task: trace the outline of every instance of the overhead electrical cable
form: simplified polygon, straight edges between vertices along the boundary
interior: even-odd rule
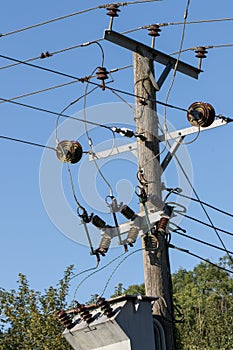
[[[41,144],[33,142],[20,139],[18,139],[6,136],[0,135],[0,139],[4,139],[6,140],[13,141],[26,144],[39,147],[54,150],[52,151],[56,151],[56,148],[55,148]]]
[[[183,46],[185,36],[186,22],[188,14],[190,3],[191,0],[187,0],[186,6],[184,14],[184,19],[182,31],[178,54],[174,68],[170,85],[167,92],[165,100],[165,103],[168,103],[169,97],[175,81],[177,70],[180,59],[180,57]],[[168,130],[166,118],[167,106],[165,106],[164,109],[164,131],[166,134]]]
[[[88,128],[86,123],[84,122],[84,125],[86,134],[91,151],[90,152],[91,155],[97,170],[102,179],[109,189],[110,193],[110,197],[113,197],[113,189],[110,183],[105,176],[97,163],[97,159],[96,158],[92,140],[89,134]],[[87,118],[86,117],[86,107],[88,91],[89,84],[90,80],[87,81],[84,94],[84,99],[83,112],[84,120],[85,122]],[[113,144],[112,151],[113,151],[115,143],[115,137],[113,132]],[[102,61],[102,67],[104,67],[104,56],[103,54]],[[99,67],[95,68],[91,74],[91,77],[94,73],[98,68]]]
[[[193,221],[197,222],[213,229],[224,233],[229,235],[233,236],[233,232],[230,232],[226,230],[213,226],[215,225],[209,224],[207,223],[198,219],[183,213],[178,213],[181,215]]]
[[[204,48],[210,50],[208,49],[224,48],[229,47],[233,47],[233,43],[229,43],[231,44],[226,44],[210,45],[200,45]],[[195,46],[197,47],[193,47],[187,48],[182,50],[181,53],[183,53],[189,51],[193,51],[197,50],[199,46]],[[180,52],[174,52],[169,55],[176,55]]]
[[[192,236],[190,236],[184,233],[179,231],[180,230],[172,230],[172,232],[182,236],[188,238],[192,240],[203,244],[214,248],[225,252],[225,249],[208,242],[204,241]],[[228,250],[229,253],[233,254],[233,252],[232,252]]]
[[[221,209],[217,208],[217,207],[207,203],[208,202],[200,201],[198,199],[185,195],[182,193],[175,191],[171,191],[174,193],[177,195],[178,195],[184,198],[190,199],[192,201],[199,203],[201,202],[203,205],[207,206],[212,209],[224,214],[228,216],[233,217],[233,214]]]
[[[79,78],[72,75],[61,72],[44,67],[43,67],[33,64],[21,61],[17,59],[9,57],[9,56],[0,55],[0,58],[3,58],[14,61],[19,62],[28,66],[49,72],[55,74],[74,79],[80,82],[84,83],[88,79],[86,78]],[[105,88],[109,90],[113,90],[113,91],[127,95],[132,97],[146,100],[154,102],[156,101],[156,103],[171,108],[186,112],[188,112],[188,110],[184,108],[172,105],[172,104],[165,103],[163,102],[150,97],[144,98],[140,96],[130,92],[106,86]],[[102,88],[102,85],[91,81],[88,83],[91,84],[95,86],[98,86]],[[0,100],[1,100],[12,103],[14,101],[8,101],[4,98],[0,98]]]
[[[224,249],[230,260],[231,261],[233,261],[233,260],[226,247],[226,246],[223,241],[219,234],[217,229],[214,225],[204,205],[205,204],[202,204],[201,200],[197,192],[191,182],[188,176],[176,154],[174,154],[174,156],[179,166],[187,181],[189,185],[199,202],[201,207],[205,214],[210,224],[210,226],[215,232]]]
[[[43,26],[52,23],[62,20],[79,15],[89,12],[99,9],[104,9],[110,6],[110,4],[102,4],[104,5],[100,5],[93,7],[85,9],[72,13],[58,17],[45,21],[35,24],[21,28],[7,32],[8,33],[2,33],[1,32],[0,37],[3,37],[15,34],[35,28]],[[152,2],[161,1],[161,0],[144,0],[139,1],[119,2],[115,5],[121,6],[132,5],[137,4],[148,3]]]
[[[209,260],[202,257],[198,255],[193,253],[186,249],[174,246],[173,244],[169,244],[169,247],[173,249],[180,250],[178,251],[184,252],[199,259],[204,261],[209,264],[211,264],[211,265],[216,267],[217,268],[229,273],[233,273],[233,271],[225,268],[214,263]]]
[[[64,114],[60,114],[59,112],[55,112],[47,109],[22,103],[11,100],[8,100],[0,97],[0,101],[2,100],[9,103],[23,107],[38,111],[43,112],[54,115],[66,118],[66,119],[70,119],[82,122],[84,123],[85,122],[91,125],[97,126],[103,128],[110,130],[112,133],[112,127],[107,126],[99,123],[88,120],[84,121],[83,119],[74,117]]]
[[[63,87],[68,86],[75,83],[77,83],[79,82],[77,79],[66,83],[56,85],[42,89],[34,91],[29,92],[24,94],[9,98],[7,101],[10,101],[19,99],[27,97],[41,93],[49,91]],[[132,65],[129,65],[121,67],[117,68],[114,68],[110,70],[108,72],[112,74],[122,70],[127,69],[130,67],[132,67]],[[2,102],[0,99],[0,104],[3,103],[7,102],[3,100],[2,99]],[[99,88],[99,86],[97,86],[93,89],[95,89]],[[82,96],[78,98],[78,100],[84,97]],[[117,96],[120,98],[121,98],[119,95]],[[75,103],[74,101],[72,104]],[[86,76],[85,78],[87,78]],[[89,78],[91,78],[90,76]]]

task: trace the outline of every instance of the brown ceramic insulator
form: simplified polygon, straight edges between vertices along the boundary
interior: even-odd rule
[[[135,213],[129,206],[125,205],[121,208],[121,210],[120,211],[122,215],[126,217],[128,220],[132,220],[132,221],[136,218],[136,214]]]
[[[200,102],[193,102],[188,109],[187,118],[191,125],[196,126],[207,127],[211,125],[214,121],[215,117],[215,111],[213,106],[208,103]]]
[[[60,142],[59,142],[56,149],[56,154],[58,159],[62,162],[66,162],[74,164],[75,163],[79,162],[82,157],[83,152],[82,147],[80,143],[76,141],[72,141],[64,140]]]
[[[70,329],[74,327],[72,326],[74,326],[70,317],[70,315],[69,315],[63,310],[59,311],[56,315],[57,317],[65,328]]]
[[[120,5],[114,4],[110,4],[107,8],[108,12],[107,13],[108,16],[112,17],[116,17],[120,16],[118,14],[119,11],[120,13],[119,6]]]
[[[205,47],[200,46],[202,47],[197,47],[197,49],[195,51],[196,54],[195,57],[200,58],[202,59],[207,57],[206,55],[208,52]]]
[[[161,29],[160,28],[158,24],[152,24],[152,25],[148,27],[148,35],[153,37],[157,37],[160,36]]]
[[[91,219],[92,224],[97,227],[101,229],[105,227],[106,227],[106,225],[105,221],[101,219],[98,215],[93,215]]]

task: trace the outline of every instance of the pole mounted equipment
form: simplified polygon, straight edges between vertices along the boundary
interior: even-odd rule
[[[216,115],[214,107],[211,104],[203,102],[195,102],[189,106],[187,114],[187,118],[191,125],[195,126],[204,127],[208,127],[214,122]]]
[[[97,77],[97,79],[102,81],[101,87],[104,92],[105,89],[105,80],[108,79],[108,75],[106,74],[110,74],[109,73],[105,67],[98,67],[98,69],[96,73]]]
[[[119,16],[118,12],[120,12],[119,7],[119,5],[115,4],[110,4],[107,8],[107,15],[110,16],[109,30],[112,30],[113,23],[113,19],[116,17],[120,17]]]
[[[160,34],[161,30],[159,25],[157,24],[153,24],[148,27],[148,35],[152,37],[152,42],[151,47],[154,48],[155,44],[155,38],[159,36],[160,36]]]
[[[208,52],[204,46],[199,46],[201,47],[197,47],[195,51],[196,55],[194,56],[197,57],[199,59],[198,64],[198,69],[201,69],[202,60],[207,57],[208,56],[206,56]]]
[[[63,140],[57,144],[56,151],[57,158],[62,162],[65,162],[74,164],[79,162],[82,157],[83,151],[82,147],[80,143],[76,141]]]

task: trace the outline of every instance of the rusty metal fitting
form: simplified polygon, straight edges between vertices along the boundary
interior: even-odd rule
[[[207,57],[206,55],[208,52],[205,47],[201,46],[199,47],[197,47],[195,51],[196,54],[195,57],[200,58],[202,59]]]
[[[188,109],[187,118],[191,125],[196,126],[207,127],[211,125],[214,121],[216,114],[214,108],[211,104],[202,102],[194,102],[194,103],[190,105]]]
[[[120,5],[114,4],[110,4],[107,8],[108,12],[107,13],[108,16],[112,17],[116,17],[120,16],[118,14],[119,11],[120,13],[119,6]]]
[[[82,147],[80,143],[76,141],[72,141],[64,140],[60,142],[59,142],[56,148],[56,154],[58,159],[62,162],[66,162],[74,164],[75,163],[79,162],[82,157],[83,152]]]
[[[161,30],[159,25],[157,24],[153,24],[149,26],[148,29],[148,35],[153,37],[157,37],[161,35],[160,34]]]
[[[97,79],[102,81],[102,85],[101,85],[103,92],[105,89],[105,80],[108,79],[108,75],[107,74],[109,73],[105,67],[98,67],[98,71],[96,72],[97,78]]]
[[[59,311],[56,314],[57,317],[65,328],[69,329],[73,328],[74,325],[70,316],[71,315],[69,315],[63,310]]]

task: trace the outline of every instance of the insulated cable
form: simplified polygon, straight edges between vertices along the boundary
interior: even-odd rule
[[[177,234],[190,239],[203,244],[214,248],[225,252],[225,249],[208,242],[204,241],[194,237],[188,235],[184,233],[179,231],[179,229],[175,229],[175,230],[170,231],[173,232]],[[228,250],[229,253],[233,254],[233,252],[232,252]]]
[[[215,232],[224,249],[230,260],[231,261],[233,261],[233,260],[226,247],[226,246],[220,236],[217,229],[214,225],[205,207],[202,203],[198,194],[191,182],[187,174],[178,158],[176,154],[174,154],[174,156],[179,166],[187,181],[189,185],[194,193],[200,204],[210,224],[210,226]],[[185,215],[187,214],[183,214],[181,215]],[[221,230],[220,230],[218,231],[223,231]],[[169,145],[169,142],[168,143]]]
[[[224,214],[228,216],[233,217],[233,214],[226,211],[218,208],[203,201],[199,201],[198,199],[185,195],[178,191],[176,190],[178,189],[172,189],[172,191],[169,190],[171,189],[166,189],[170,191],[168,192],[171,192],[184,198],[189,199],[192,201],[199,203],[201,202],[202,204],[211,208],[212,209]]]
[[[93,11],[99,9],[103,9],[107,8],[111,4],[104,4],[95,7],[89,8],[72,13],[55,18],[45,21],[29,26],[18,29],[6,33],[2,33],[1,32],[0,37],[3,37],[15,34],[32,29],[38,27],[52,23],[61,20],[75,16],[85,13]],[[160,1],[162,0],[142,0],[140,1],[139,1],[119,2],[115,4],[119,6],[124,6],[129,5],[146,3]]]
[[[0,139],[5,139],[11,141],[13,141],[26,144],[30,145],[44,148],[54,150],[52,151],[56,151],[56,148],[55,148],[41,144],[40,144],[33,142],[20,139],[18,139],[6,136],[0,135]]]
[[[183,213],[181,213],[179,214],[193,221],[197,222],[213,229],[224,233],[229,235],[233,236],[233,232],[230,232],[226,230],[216,227],[214,225],[206,223],[198,219]]]
[[[33,64],[21,61],[17,59],[8,56],[2,55],[0,55],[0,58],[3,58],[14,61],[19,62],[28,66],[42,70],[59,75],[66,77],[71,78],[83,83],[86,81],[86,78],[79,78],[72,75],[61,72],[44,67],[43,67]],[[150,97],[144,98],[138,95],[122,90],[106,86],[105,88],[109,90],[113,90],[113,91],[127,95],[132,97],[146,100],[154,102],[163,106],[167,106],[167,107],[186,112],[188,112],[188,110],[184,108],[163,102]],[[91,84],[95,86],[98,86],[102,88],[102,85],[89,80],[89,84]],[[12,102],[10,101],[5,100],[7,99],[0,98],[0,100],[1,100],[8,102]]]
[[[207,259],[203,258],[200,256],[189,251],[189,250],[174,246],[173,244],[169,244],[169,248],[175,249],[180,251],[183,252],[184,252],[201,260],[205,261],[205,262],[210,264],[215,267],[229,273],[233,273],[233,271],[225,268],[216,264],[212,262]]]
[[[183,26],[180,43],[179,48],[178,55],[174,68],[170,85],[167,92],[165,100],[165,103],[168,103],[169,98],[172,88],[174,84],[175,79],[180,58],[183,45],[185,36],[186,22],[188,14],[190,3],[191,0],[187,0],[184,16],[184,21]],[[167,106],[165,106],[164,109],[164,132],[166,133],[168,131],[166,118]]]

